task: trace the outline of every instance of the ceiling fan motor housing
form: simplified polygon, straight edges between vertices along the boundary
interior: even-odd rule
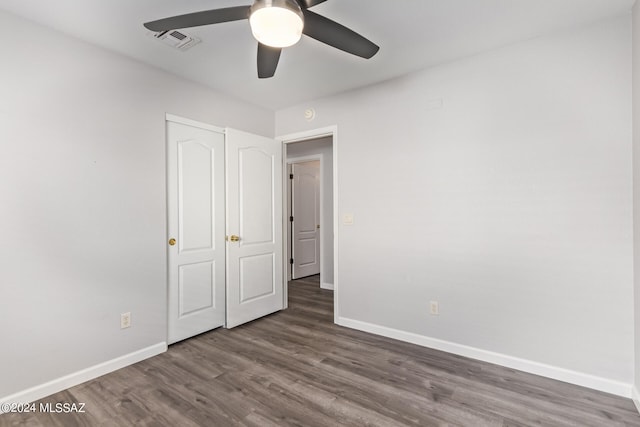
[[[257,40],[264,44],[272,47],[281,48],[290,46],[298,42],[302,34],[304,23],[304,16],[300,5],[294,0],[256,0],[250,9],[249,14],[250,25],[254,36]]]

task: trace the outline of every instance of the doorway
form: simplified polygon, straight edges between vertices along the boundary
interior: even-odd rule
[[[320,274],[319,287],[326,289],[334,290],[334,319],[337,318],[339,308],[338,299],[337,251],[336,246],[338,232],[337,227],[338,208],[337,203],[337,127],[333,126],[325,128],[288,135],[276,138],[284,142],[284,154],[288,167],[291,163],[317,160],[321,161],[320,174],[320,219],[319,223],[320,227],[319,239],[320,243]],[[289,225],[289,214],[285,219],[285,241],[290,243],[292,237]],[[292,250],[288,244],[285,269],[288,273],[287,279],[291,279],[290,250]],[[290,175],[288,169],[286,177],[288,182]],[[289,209],[289,203],[286,203],[285,209]]]

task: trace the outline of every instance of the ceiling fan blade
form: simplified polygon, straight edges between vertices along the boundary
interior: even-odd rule
[[[378,52],[380,47],[352,30],[325,17],[305,9],[303,10],[304,18],[304,24],[303,33],[319,41],[349,53],[368,59],[372,57]]]
[[[231,7],[198,12],[166,18],[145,23],[144,25],[147,29],[157,32],[219,23],[235,21],[249,18],[250,6],[239,6],[237,7]]]
[[[307,8],[309,8],[321,3],[325,2],[327,0],[300,0],[301,5]]]
[[[262,79],[273,77],[275,73],[278,64],[282,49],[268,46],[258,42],[257,64],[258,72],[258,77]]]

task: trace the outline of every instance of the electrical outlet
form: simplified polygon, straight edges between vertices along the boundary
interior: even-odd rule
[[[430,301],[430,314],[433,315],[439,315],[439,303],[436,301]]]
[[[129,328],[131,325],[131,312],[121,313],[121,329]]]

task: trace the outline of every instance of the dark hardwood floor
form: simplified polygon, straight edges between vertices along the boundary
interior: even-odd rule
[[[630,400],[505,368],[337,326],[332,323],[332,292],[319,289],[318,277],[290,283],[289,309],[231,330],[215,330],[171,346],[168,352],[48,397],[39,402],[86,403],[85,414],[5,414],[0,416],[0,426],[24,425],[31,426],[222,426],[231,425],[254,426],[405,426],[640,426],[640,417]]]

